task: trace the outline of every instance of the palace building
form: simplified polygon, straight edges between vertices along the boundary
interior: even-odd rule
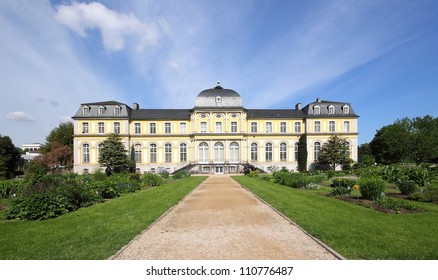
[[[337,135],[348,140],[352,160],[357,162],[358,130],[358,118],[350,103],[326,101],[318,99],[304,107],[299,103],[292,109],[247,109],[243,107],[242,99],[236,91],[222,88],[219,83],[216,87],[204,90],[197,95],[193,109],[142,109],[135,102],[132,108],[123,103],[113,101],[89,103],[82,104],[74,117],[74,171],[81,174],[95,171],[100,167],[98,161],[100,144],[112,133],[119,134],[129,152],[134,147],[137,172],[157,172],[165,170],[171,173],[182,169],[196,173],[241,173],[244,163],[249,163],[265,171],[284,167],[290,170],[297,170],[298,162],[298,140],[303,135],[307,136],[308,169],[316,168],[320,149],[330,136]]]

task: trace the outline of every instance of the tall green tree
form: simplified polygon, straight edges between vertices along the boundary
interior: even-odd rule
[[[350,154],[348,142],[343,138],[336,135],[329,137],[328,141],[323,144],[320,151],[318,162],[322,164],[330,164],[331,169],[335,170],[338,165],[346,165],[351,163],[352,161],[350,157]]]
[[[411,119],[406,118],[395,121],[393,124],[382,127],[376,134],[370,143],[370,147],[373,155],[375,156],[376,162],[385,164],[396,163],[407,161],[416,162],[417,164],[425,162],[438,162],[438,119],[428,115]]]
[[[45,153],[50,152],[52,147],[55,143],[59,145],[59,144],[73,148],[74,132],[74,127],[72,122],[64,122],[59,124],[59,126],[51,130],[49,134],[46,138],[46,142],[41,149],[42,153]]]
[[[369,166],[374,164],[375,162],[375,158],[372,153],[371,148],[369,143],[365,143],[358,146],[358,162],[360,166]]]
[[[398,120],[394,123],[390,125],[385,126],[378,130],[375,136],[371,142],[370,141],[370,146],[372,153],[375,157],[377,163],[389,164],[393,163],[397,163],[403,161],[408,160],[409,156],[410,138],[410,124],[408,118],[403,118],[405,119]]]
[[[131,164],[131,161],[128,155],[128,152],[125,147],[120,136],[117,134],[110,134],[108,138],[102,142],[101,150],[99,157],[99,163],[101,166],[106,167],[107,171],[112,172],[118,173],[128,171]]]
[[[299,139],[298,150],[298,170],[299,172],[303,172],[307,171],[307,159],[308,155],[307,146],[307,136],[306,134],[302,134]]]
[[[46,143],[42,146],[41,150],[42,154],[38,159],[40,163],[46,165],[47,168],[52,169],[56,169],[60,167],[67,168],[71,168],[73,165],[73,147],[74,131],[74,127],[72,122],[64,122],[57,127],[52,130],[46,138]]]
[[[14,146],[10,137],[8,136],[0,136],[0,179],[7,179],[12,178],[15,174],[15,170],[19,160],[21,156],[20,150]]]

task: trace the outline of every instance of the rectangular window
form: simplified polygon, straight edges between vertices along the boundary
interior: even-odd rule
[[[89,133],[89,126],[88,122],[84,122],[86,123],[82,123],[82,133],[84,134]]]
[[[120,115],[121,111],[121,108],[117,106],[114,108],[114,115]]]
[[[314,131],[317,132],[321,132],[321,126],[320,121],[315,121],[314,126]]]
[[[266,133],[272,133],[272,122],[266,122]]]
[[[287,131],[287,127],[286,122],[281,122],[280,125],[280,132],[282,133],[286,133]]]
[[[141,134],[141,124],[139,123],[135,123],[135,134]]]
[[[251,125],[251,133],[257,133],[257,122],[252,122]]]
[[[114,133],[116,134],[120,134],[120,124],[119,122],[115,122],[114,125]]]
[[[207,123],[205,122],[201,122],[200,125],[201,133],[207,133]]]
[[[335,121],[330,121],[329,124],[329,132],[335,132]]]
[[[171,132],[171,123],[165,123],[165,132],[166,134],[170,134]]]
[[[150,133],[152,134],[156,134],[156,123],[150,123]]]
[[[236,133],[237,131],[237,122],[231,122],[231,131],[232,133]]]
[[[101,134],[105,133],[104,130],[105,132],[104,128],[104,124],[103,122],[99,122],[98,125],[98,133]]]
[[[344,132],[350,132],[350,122],[348,121],[344,121]]]
[[[90,108],[88,107],[83,107],[83,114],[84,116],[88,116],[90,113]]]
[[[180,123],[180,133],[183,134],[187,133],[186,123]]]
[[[222,131],[222,122],[216,122],[216,133],[221,133]]]
[[[295,127],[294,125],[295,129],[295,133],[301,133],[301,122],[295,122]]]

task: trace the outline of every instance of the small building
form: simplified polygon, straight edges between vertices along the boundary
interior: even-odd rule
[[[165,170],[171,173],[181,169],[199,173],[217,174],[241,172],[245,163],[249,163],[265,171],[283,167],[292,170],[297,170],[298,162],[298,142],[301,135],[306,135],[308,156],[307,162],[308,168],[315,168],[321,146],[334,134],[344,138],[349,142],[351,159],[357,162],[358,130],[358,118],[349,102],[326,101],[319,99],[303,107],[299,102],[294,109],[245,109],[240,95],[232,89],[223,89],[219,83],[216,87],[201,91],[196,98],[194,107],[189,109],[142,109],[135,102],[132,108],[125,104],[115,101],[109,101],[81,104],[76,114],[72,117],[74,121],[74,171],[80,174],[90,172],[100,168],[98,162],[100,145],[107,138],[109,133],[116,133],[120,135],[128,151],[134,147],[137,172],[156,172]]]

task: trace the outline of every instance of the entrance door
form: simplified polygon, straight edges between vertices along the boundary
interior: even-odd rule
[[[224,167],[222,166],[216,166],[215,170],[215,174],[223,174],[224,172]]]

